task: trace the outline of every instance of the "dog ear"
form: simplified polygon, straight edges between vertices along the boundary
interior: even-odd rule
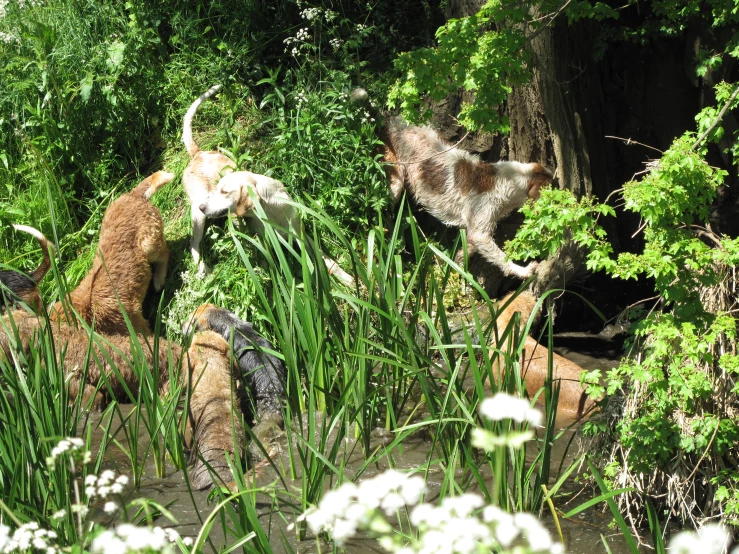
[[[536,201],[540,196],[540,189],[547,186],[552,183],[553,177],[553,173],[539,163],[532,163],[531,175],[528,182],[527,191],[528,197]]]
[[[244,217],[250,213],[254,208],[254,204],[249,193],[250,185],[246,184],[242,184],[241,187],[239,197],[236,203],[234,212],[240,217]]]

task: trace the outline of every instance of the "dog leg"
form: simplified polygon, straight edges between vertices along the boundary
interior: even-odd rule
[[[527,279],[533,275],[538,265],[538,262],[533,262],[524,267],[511,262],[506,262],[505,254],[494,241],[491,234],[476,232],[468,232],[467,238],[469,251],[477,251],[489,262],[502,268],[505,275],[517,277],[521,279]]]
[[[395,206],[399,202],[404,190],[404,179],[397,167],[388,170],[389,187],[393,203]]]
[[[206,217],[197,206],[191,206],[192,233],[191,246],[191,252],[194,260],[198,268],[198,274],[202,276],[206,274],[208,269],[204,261],[201,256],[200,249],[200,245],[203,237],[206,221]]]
[[[169,251],[162,235],[157,242],[158,242],[154,251],[149,254],[149,263],[154,264],[153,284],[156,291],[160,291],[163,287],[165,282],[168,265]]]

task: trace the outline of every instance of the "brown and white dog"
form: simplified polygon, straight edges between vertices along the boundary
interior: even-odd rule
[[[234,162],[223,154],[217,151],[204,151],[200,149],[193,139],[192,130],[192,121],[196,112],[201,104],[220,90],[221,85],[214,85],[194,101],[187,111],[184,118],[182,140],[191,159],[184,172],[182,179],[184,188],[190,202],[192,227],[191,252],[201,274],[207,269],[201,255],[200,246],[205,228],[206,216],[200,208],[215,190],[218,183],[222,176],[235,169]]]
[[[88,324],[94,323],[96,332],[108,335],[129,333],[121,308],[125,311],[136,333],[148,334],[150,330],[142,312],[142,303],[151,280],[157,292],[163,288],[170,254],[164,238],[164,224],[159,210],[149,202],[150,196],[174,178],[174,174],[159,171],[142,180],[136,188],[116,199],[106,210],[101,227],[98,251],[91,270],[70,294],[72,306]],[[50,317],[55,320],[63,320],[66,311],[60,301],[51,308]],[[66,322],[72,324],[75,317],[71,314],[66,314]],[[153,274],[150,264],[155,266]]]
[[[263,232],[263,224],[256,213],[252,196],[258,201],[267,219],[283,237],[299,231],[300,222],[297,210],[290,202],[292,201],[283,183],[270,177],[245,171],[236,171],[224,176],[218,183],[215,190],[200,207],[200,211],[207,217],[218,217],[232,214],[249,220],[253,230],[259,233]],[[354,279],[333,260],[324,255],[323,259],[329,273],[348,287],[356,286]]]
[[[246,171],[234,171],[234,162],[218,151],[201,151],[192,138],[192,120],[199,106],[222,87],[216,84],[199,97],[190,107],[185,115],[183,129],[183,141],[192,159],[183,173],[183,184],[191,205],[192,232],[191,252],[201,274],[206,268],[200,250],[206,219],[221,217],[231,214],[248,219],[256,232],[263,231],[263,225],[254,210],[252,195],[257,199],[267,218],[283,236],[299,230],[299,220],[297,210],[289,203],[291,199],[283,183],[270,177]],[[329,272],[347,286],[354,286],[354,279],[332,259],[323,257]]]
[[[0,312],[5,312],[8,307],[20,307],[23,303],[37,313],[41,313],[43,306],[42,300],[38,289],[38,285],[51,267],[51,262],[49,248],[53,253],[54,247],[41,232],[34,228],[23,225],[13,225],[14,229],[31,234],[40,244],[43,254],[42,262],[32,274],[28,275],[19,271],[11,270],[0,270]]]
[[[482,162],[478,156],[448,144],[430,127],[409,125],[399,118],[394,117],[387,120],[383,135],[384,154],[392,197],[397,202],[406,187],[418,204],[444,224],[467,229],[468,253],[479,252],[486,260],[502,269],[504,274],[524,279],[532,276],[537,266],[536,261],[524,267],[505,260],[505,254],[494,241],[493,234],[499,220],[524,205],[528,198],[538,200],[541,187],[549,185],[553,179],[553,173],[538,163],[522,163],[511,161],[492,163]]]

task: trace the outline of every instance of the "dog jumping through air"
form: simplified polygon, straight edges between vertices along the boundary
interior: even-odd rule
[[[38,241],[43,253],[43,258],[38,268],[29,275],[15,270],[0,270],[0,312],[4,313],[9,307],[20,307],[23,303],[38,314],[44,309],[38,286],[51,267],[50,250],[54,252],[55,248],[40,231],[32,227],[13,224],[14,229],[31,235]]]
[[[524,267],[506,260],[503,252],[492,237],[498,222],[513,211],[522,207],[529,198],[538,200],[541,188],[552,183],[553,173],[538,163],[521,163],[514,161],[484,162],[478,156],[456,147],[443,140],[435,130],[426,126],[411,126],[398,117],[389,117],[380,137],[384,144],[383,153],[392,199],[397,202],[406,188],[417,203],[445,225],[466,228],[469,255],[477,251],[489,262],[501,268],[506,275],[525,279],[533,275],[538,264],[533,262]],[[366,93],[361,88],[351,94],[355,101],[366,101]]]
[[[164,238],[164,224],[159,210],[148,201],[151,196],[175,177],[172,173],[160,171],[151,175],[139,183],[136,188],[116,199],[106,210],[101,227],[98,249],[92,268],[70,295],[72,305],[86,323],[95,325],[95,330],[103,335],[128,334],[128,329],[121,307],[125,311],[136,333],[150,334],[150,330],[142,311],[142,303],[151,281],[158,292],[164,286],[169,256],[169,251]],[[51,310],[50,318],[58,320],[64,317],[65,307],[58,301]],[[74,315],[66,314],[67,323],[73,323]]]

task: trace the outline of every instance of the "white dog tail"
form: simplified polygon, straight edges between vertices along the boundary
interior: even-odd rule
[[[147,200],[157,191],[166,184],[170,182],[175,178],[174,174],[164,171],[159,171],[150,175],[142,181],[132,190],[130,194],[140,195]]]
[[[43,278],[51,267],[49,248],[54,252],[56,251],[54,245],[47,240],[47,239],[41,232],[34,228],[26,225],[13,224],[12,226],[15,230],[27,233],[36,238],[40,245],[43,253],[43,260],[37,269],[31,274],[31,278],[38,284]]]
[[[354,278],[345,271],[339,266],[337,262],[328,257],[324,255],[323,258],[325,264],[330,275],[332,275],[338,279],[341,283],[348,287],[355,287],[355,282]]]
[[[184,118],[183,131],[182,140],[186,147],[188,154],[192,157],[200,150],[196,143],[194,142],[192,134],[192,121],[195,114],[199,107],[203,102],[211,97],[221,89],[221,85],[218,84],[213,86],[197,98],[191,105],[187,111]]]

